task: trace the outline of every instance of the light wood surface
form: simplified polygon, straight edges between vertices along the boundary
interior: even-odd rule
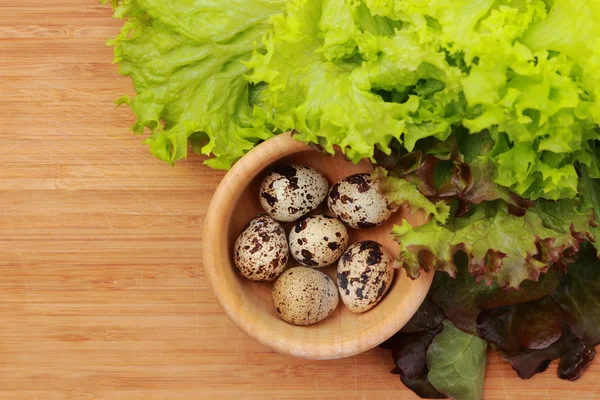
[[[271,169],[278,165],[295,164],[308,166],[322,172],[331,184],[351,175],[373,171],[373,166],[367,160],[355,165],[347,161],[340,152],[334,157],[320,153],[307,145],[293,140],[290,134],[282,134],[261,144],[246,155],[229,171],[217,189],[208,209],[203,237],[203,252],[204,270],[211,282],[215,294],[223,308],[237,326],[261,343],[282,353],[309,359],[332,359],[355,355],[375,347],[393,335],[405,325],[418,309],[430,288],[434,273],[423,274],[419,280],[410,280],[403,270],[399,270],[389,290],[381,302],[368,312],[360,314],[353,313],[340,303],[332,315],[317,324],[309,326],[293,326],[280,319],[272,304],[272,282],[251,282],[241,276],[233,264],[233,245],[244,226],[255,216],[264,212],[259,203],[259,190],[261,182]],[[399,256],[400,248],[390,233],[395,223],[400,225],[405,218],[414,226],[424,223],[423,213],[411,214],[403,207],[381,226],[364,230],[349,229],[351,244],[363,240],[373,240],[381,243],[393,257]],[[336,264],[320,269],[336,281]],[[325,202],[313,214],[329,214]],[[291,230],[294,224],[288,223],[283,225],[287,233]],[[288,266],[300,266],[292,257]]]
[[[129,79],[118,77],[106,40],[117,33],[122,22],[110,18],[111,11],[94,0],[0,0],[0,400],[38,400],[271,399],[416,399],[389,371],[392,366],[388,352],[378,349],[349,358],[332,361],[309,361],[280,355],[250,339],[230,322],[213,297],[201,261],[201,233],[209,200],[223,174],[204,167],[196,156],[172,168],[153,159],[138,139],[127,131],[133,120],[128,108],[114,110],[112,99],[132,91]],[[597,361],[577,383],[561,381],[555,376],[556,362],[546,373],[521,382],[506,364],[491,356],[485,385],[485,400],[511,399],[600,400],[600,365]]]

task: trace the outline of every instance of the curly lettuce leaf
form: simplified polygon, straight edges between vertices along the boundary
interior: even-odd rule
[[[444,139],[449,135],[452,117],[446,117],[446,106],[460,102],[457,84],[450,88],[450,81],[456,81],[460,71],[445,62],[445,55],[433,45],[421,41],[416,31],[402,28],[402,21],[391,18],[383,19],[374,15],[360,2],[349,2],[341,0],[290,1],[285,14],[273,18],[274,26],[273,34],[265,36],[263,41],[268,53],[255,52],[247,67],[252,69],[251,82],[268,82],[269,88],[264,92],[268,104],[274,111],[274,121],[281,130],[294,129],[298,131],[297,139],[318,144],[331,153],[335,145],[340,146],[351,160],[357,161],[363,158],[373,158],[375,148],[389,153],[391,140],[401,141],[404,134],[408,136],[407,143],[414,143],[418,138],[432,136]],[[419,84],[418,92],[411,96],[405,89]],[[378,24],[370,23],[378,19]]]
[[[576,197],[578,186],[577,164],[586,165],[595,179],[600,176],[598,155],[591,143],[600,137],[600,31],[598,27],[599,6],[593,0],[518,0],[437,1],[403,0],[264,0],[213,2],[204,1],[112,0],[116,16],[127,20],[120,35],[112,42],[121,73],[133,78],[137,96],[119,100],[131,106],[138,119],[132,130],[139,133],[148,127],[153,134],[146,140],[156,157],[171,163],[187,155],[189,141],[196,152],[216,157],[206,162],[214,168],[227,168],[260,141],[282,131],[297,130],[296,139],[321,146],[330,153],[338,145],[352,161],[373,158],[378,151],[388,154],[401,143],[410,152],[428,139],[447,140],[454,131],[463,129],[492,138],[490,155],[467,162],[472,169],[473,188],[464,194],[464,201],[476,203],[498,196],[501,186],[527,199],[560,199]],[[451,190],[465,190],[471,182],[462,182]]]
[[[415,158],[416,163],[409,170],[404,172],[403,178],[415,184],[420,192],[430,197],[447,199],[452,198],[464,198],[467,192],[471,191],[474,181],[471,166],[463,161],[462,156],[455,147],[449,154],[423,154],[420,152],[412,152],[404,158]]]
[[[565,255],[572,254],[578,250],[581,243],[590,235],[589,222],[593,220],[591,212],[578,214],[574,209],[563,206],[564,203],[551,203],[531,207],[522,218],[510,214],[505,203],[499,201],[484,203],[474,208],[467,216],[455,219],[445,227],[433,222],[414,228],[407,224],[395,228],[393,233],[401,247],[400,259],[407,271],[408,275],[414,278],[419,276],[421,268],[446,271],[452,277],[456,276],[455,252],[464,251],[469,258],[469,271],[473,276],[490,284],[495,283],[502,287],[518,287],[525,279],[536,280],[554,263],[566,263]]]
[[[377,168],[372,175],[372,180],[379,188],[382,194],[386,196],[392,206],[398,208],[403,206],[407,206],[410,213],[413,215],[419,212],[423,213],[428,218],[430,218],[442,224],[446,223],[449,216],[450,207],[445,202],[441,201],[434,203],[430,201],[427,197],[420,192],[415,184],[399,177],[388,175],[388,171],[382,168]]]
[[[142,0],[126,0],[119,3],[114,16],[127,19],[122,31],[110,44],[114,47],[115,62],[119,62],[119,73],[132,78],[137,95],[131,99],[125,97],[118,102],[131,106],[138,119],[131,130],[141,134],[148,127],[152,133],[146,141],[152,153],[160,159],[172,163],[187,156],[189,140],[197,152],[215,157],[205,162],[213,168],[226,169],[255,145],[257,141],[269,138],[273,133],[259,104],[263,87],[251,87],[245,79],[247,69],[242,62],[250,58],[256,43],[271,27],[268,17],[283,10],[283,0],[232,0],[227,2]]]
[[[584,59],[593,54],[599,37],[598,30],[600,30],[600,3],[593,1],[565,0],[554,0],[552,9],[547,18],[537,23],[524,32],[521,41],[533,50],[547,49],[564,53],[575,59]],[[557,30],[563,33],[560,35],[556,35]]]
[[[338,144],[350,159],[372,158],[377,149],[389,154],[392,143],[401,143],[411,152],[420,141],[430,138],[446,140],[454,129],[463,125],[472,133],[489,131],[494,141],[494,155],[477,161],[477,172],[483,176],[485,185],[474,191],[473,202],[481,201],[479,196],[494,196],[495,183],[523,197],[552,199],[573,198],[577,193],[576,162],[591,162],[588,140],[600,138],[596,129],[600,116],[599,67],[600,29],[596,29],[595,6],[591,0],[582,1],[589,12],[576,26],[590,25],[564,37],[565,46],[560,46],[544,37],[548,21],[558,20],[558,26],[565,28],[573,13],[563,16],[560,11],[569,0],[557,1],[552,8],[543,0],[495,0],[459,1],[441,0],[436,2],[379,0],[358,1],[330,0],[290,1],[285,13],[275,17],[274,33],[265,35],[266,54],[256,52],[249,63],[251,81],[269,83],[265,94],[267,109],[272,110],[275,125],[283,130],[297,129],[299,140],[319,144],[331,153]],[[581,51],[562,51],[568,44],[586,42],[589,58],[581,57]]]
[[[590,230],[594,237],[594,239],[590,240],[597,251],[598,256],[600,257],[600,229],[599,225],[600,221],[600,179],[594,179],[593,170],[591,171],[586,165],[581,168],[582,172],[582,177],[580,183],[580,194],[583,201],[582,208],[594,209],[595,220],[592,225]]]

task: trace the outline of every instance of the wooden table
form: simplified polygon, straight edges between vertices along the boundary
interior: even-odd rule
[[[229,321],[215,301],[203,271],[200,252],[203,221],[209,200],[223,174],[204,167],[200,158],[192,157],[173,168],[154,159],[139,139],[127,130],[133,121],[129,108],[115,109],[112,101],[124,93],[133,93],[129,79],[119,77],[105,40],[117,34],[122,21],[111,19],[111,10],[93,0],[0,0],[0,399],[100,399],[104,400],[209,399],[416,399],[393,375],[387,374],[393,365],[388,353],[379,349],[351,358],[327,362],[306,361],[279,355],[249,339]],[[509,366],[490,356],[484,399],[600,399],[600,363],[596,362],[578,383],[563,382],[555,376],[555,367],[529,381],[520,381]]]

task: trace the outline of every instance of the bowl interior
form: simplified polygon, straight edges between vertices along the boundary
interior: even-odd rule
[[[232,208],[220,231],[227,234],[223,241],[217,238],[209,239],[204,250],[218,255],[214,257],[205,257],[205,263],[215,262],[207,270],[212,282],[219,301],[234,322],[251,336],[263,343],[279,351],[306,358],[338,358],[358,353],[376,346],[391,336],[407,322],[418,308],[429,289],[431,278],[428,274],[415,281],[408,278],[402,270],[397,270],[394,282],[382,301],[370,311],[360,314],[351,313],[341,302],[331,316],[316,324],[304,327],[291,325],[281,320],[274,309],[271,298],[272,282],[252,282],[242,277],[233,263],[233,247],[237,237],[247,222],[255,216],[264,212],[259,202],[259,186],[265,175],[278,165],[293,163],[312,167],[323,173],[331,184],[351,174],[372,171],[371,163],[364,161],[355,166],[340,155],[333,156],[325,155],[306,146],[295,145],[297,149],[289,154],[284,154],[269,165],[255,166],[255,171],[249,172],[246,168],[245,173],[253,176],[243,180],[228,180]],[[350,229],[350,243],[360,240],[370,239],[380,242],[392,255],[397,256],[398,249],[390,234],[392,225],[401,221],[402,210],[380,227],[362,230]],[[335,280],[336,264],[320,269]],[[325,202],[313,214],[328,213]],[[291,256],[288,268],[299,265]],[[294,223],[288,223],[283,225],[288,233]],[[208,226],[207,220],[207,230],[218,231]]]

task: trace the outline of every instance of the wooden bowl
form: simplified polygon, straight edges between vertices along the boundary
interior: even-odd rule
[[[220,183],[213,197],[207,213],[203,238],[203,251],[204,269],[211,283],[216,297],[227,314],[236,325],[254,339],[278,352],[309,359],[332,359],[355,355],[377,346],[401,329],[415,313],[429,290],[434,273],[425,273],[418,279],[414,281],[407,277],[403,269],[397,271],[394,283],[382,301],[370,311],[360,314],[351,313],[341,301],[334,313],[323,321],[310,326],[294,326],[281,320],[274,309],[271,298],[272,283],[266,282],[262,283],[252,282],[242,277],[233,263],[232,250],[236,239],[242,229],[251,218],[264,212],[259,203],[259,190],[260,182],[273,166],[292,163],[310,166],[322,172],[332,184],[343,177],[360,172],[370,172],[374,169],[367,160],[355,166],[341,155],[329,156],[293,139],[290,134],[282,134],[262,143],[237,162]],[[422,223],[422,217],[411,217],[402,208],[382,226],[363,230],[350,230],[350,243],[360,240],[370,239],[378,241],[394,256],[398,255],[398,245],[393,240],[390,233],[394,223],[400,224],[403,216],[413,224]],[[320,269],[335,280],[336,265]],[[314,213],[325,213],[326,206]],[[283,225],[288,233],[292,224]],[[291,256],[289,266],[296,266]]]

